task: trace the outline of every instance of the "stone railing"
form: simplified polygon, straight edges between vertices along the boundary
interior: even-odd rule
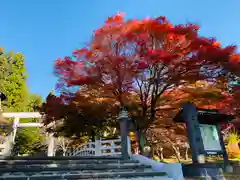
[[[121,155],[121,147],[120,142],[121,144],[121,139],[119,138],[120,139],[102,140],[97,140],[94,142],[89,142],[86,144],[84,144],[75,149],[71,152],[68,153],[69,156],[112,156]],[[128,150],[129,154],[131,154],[131,148],[130,139],[128,139],[128,144],[129,149]]]
[[[79,146],[71,152],[68,152],[68,156],[94,156],[95,154],[95,143],[91,142],[87,142],[89,143],[83,144]]]

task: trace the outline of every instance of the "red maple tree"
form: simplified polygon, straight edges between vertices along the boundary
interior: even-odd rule
[[[233,55],[231,59],[228,61],[230,62],[223,65],[226,70],[232,73],[228,73],[229,81],[232,82],[237,83],[232,85],[232,86],[226,94],[228,98],[227,97],[227,101],[225,101],[225,106],[222,108],[221,109],[226,112],[234,114],[238,118],[240,118],[240,59],[239,55],[235,54],[237,55]]]
[[[213,82],[218,78],[224,75],[226,67],[230,67],[229,62],[235,62],[239,61],[239,56],[236,52],[236,46],[232,46],[222,47],[220,43],[213,38],[202,37],[198,34],[199,26],[192,24],[182,24],[174,25],[169,22],[165,17],[151,18],[140,20],[124,20],[124,15],[120,13],[107,19],[104,25],[95,31],[89,46],[74,51],[72,58],[68,57],[56,60],[55,71],[59,81],[57,87],[63,90],[67,87],[78,86],[89,86],[101,88],[105,91],[113,92],[116,97],[122,106],[126,106],[129,103],[124,99],[128,93],[134,93],[138,94],[141,109],[139,113],[142,118],[145,122],[145,127],[140,127],[137,121],[134,122],[138,131],[145,132],[155,119],[156,113],[156,107],[165,91],[186,84],[205,79]],[[232,70],[236,70],[231,66]]]
[[[232,88],[231,93],[227,94],[228,96],[226,97],[228,97],[222,104],[224,105],[219,109],[222,111],[226,113],[229,113],[235,115],[240,121],[239,117],[240,119],[240,85],[237,85]]]

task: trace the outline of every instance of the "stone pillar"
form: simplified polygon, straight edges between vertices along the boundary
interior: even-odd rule
[[[102,155],[101,150],[101,141],[99,136],[96,136],[95,139],[95,156],[101,156]]]
[[[10,135],[8,136],[7,136],[4,145],[5,143],[5,147],[3,153],[4,156],[10,156],[11,155],[14,144],[12,140],[12,136]]]
[[[121,154],[123,159],[129,159],[129,154],[128,150],[129,152],[128,137],[129,131],[128,127],[129,121],[128,112],[124,109],[122,109],[120,113],[118,118],[120,125],[121,142]]]
[[[48,144],[48,150],[47,155],[50,156],[54,156],[54,150],[55,146],[53,133],[50,133],[48,139],[49,137]]]
[[[12,129],[13,128],[12,140],[13,144],[15,141],[17,130],[19,122],[19,117],[15,117],[14,120],[13,125]]]
[[[217,125],[217,130],[219,138],[220,143],[222,150],[223,157],[224,161],[224,170],[227,172],[231,172],[233,171],[232,166],[231,166],[229,161],[227,152],[225,146],[225,145],[222,134],[221,133],[221,129],[220,125]]]
[[[128,153],[130,156],[132,152],[131,149],[131,140],[129,136],[127,136],[127,143]]]
[[[203,163],[205,158],[204,153],[205,155],[204,147],[203,143],[200,129],[198,119],[198,113],[196,108],[194,104],[190,103],[187,103],[183,104],[183,117],[186,123],[187,128],[188,136],[190,147],[192,151],[192,157],[193,163]]]
[[[1,148],[3,148],[1,152],[0,150],[0,156],[9,156],[11,155],[14,144],[13,141],[13,126],[11,125],[2,125],[0,128],[3,128],[5,130],[6,134],[1,136],[0,137],[1,142],[0,144]]]

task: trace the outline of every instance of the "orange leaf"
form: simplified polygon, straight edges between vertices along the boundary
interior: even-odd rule
[[[221,43],[219,42],[215,42],[214,41],[213,46],[217,47],[221,47]]]
[[[240,63],[240,55],[239,54],[236,54],[232,55],[230,59],[230,63],[236,64]]]

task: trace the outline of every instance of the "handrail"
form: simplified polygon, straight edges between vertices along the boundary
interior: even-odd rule
[[[91,156],[102,155],[106,156],[111,155],[117,155],[122,154],[118,151],[115,150],[120,149],[121,149],[121,146],[116,144],[117,143],[119,144],[121,141],[120,137],[119,139],[103,140],[101,140],[101,139],[95,142],[90,142],[83,144],[76,148],[73,152],[69,153],[69,155],[76,156]],[[107,144],[111,144],[112,145],[107,145]]]
[[[84,149],[88,148],[87,145],[88,147],[91,142],[86,143],[82,144],[79,146],[72,152],[69,154],[75,156],[77,153]]]
[[[105,140],[101,140],[101,143],[108,143],[117,142],[121,142],[121,141],[120,137],[119,139]]]

